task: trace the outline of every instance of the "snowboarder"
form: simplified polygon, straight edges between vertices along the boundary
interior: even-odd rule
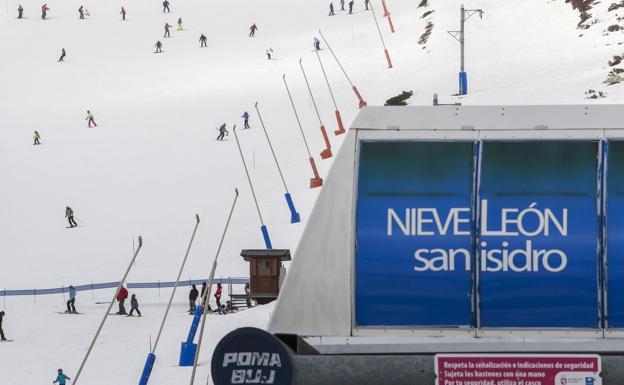
[[[246,129],[250,128],[248,121],[249,121],[249,114],[245,111],[241,117],[244,119],[244,129]]]
[[[5,316],[5,312],[4,311],[0,311],[0,340],[5,341],[7,341],[6,336],[5,338],[4,332],[2,328],[2,324],[4,316]]]
[[[314,46],[317,51],[321,49],[320,46],[320,42],[318,38],[316,37],[314,37]]]
[[[84,6],[81,5],[78,11],[79,11],[79,17],[80,19],[84,19]]]
[[[193,313],[195,311],[196,307],[196,301],[199,295],[199,293],[197,289],[195,284],[193,284],[191,289],[189,293],[189,305],[190,303],[189,313]]]
[[[87,112],[87,116],[85,120],[88,120],[88,127],[91,127],[92,123],[94,127],[97,127],[97,125],[95,121],[94,122],[94,117],[93,113],[91,113],[88,109]]]
[[[74,219],[74,214],[72,208],[68,206],[66,206],[65,215],[68,221],[70,226],[68,227],[72,228],[78,226]]]
[[[41,7],[42,13],[41,19],[45,20],[47,16],[47,11],[51,10],[50,9],[47,5],[47,3]]]
[[[258,30],[258,28],[254,22],[250,28],[250,32],[249,37],[254,37],[255,35],[256,30]]]
[[[162,44],[160,41],[157,41],[156,46],[155,44],[156,49],[155,53],[162,53],[162,48],[161,50]]]
[[[21,4],[18,7],[18,19],[22,19],[23,15],[23,10],[24,10]]]
[[[350,0],[352,1],[349,1],[348,6],[349,4],[349,14],[352,14],[354,2],[354,0]]]
[[[59,383],[59,385],[66,385],[66,381],[71,380],[69,377],[64,374],[62,369],[58,369],[58,374],[56,378],[57,379],[53,381],[53,384]]]
[[[368,10],[369,10],[369,6],[370,0],[366,0],[364,1],[365,9]]]
[[[229,133],[226,128],[226,123],[224,123],[218,128],[219,134],[219,135],[217,138],[217,140],[223,140],[225,135],[229,135]]]
[[[63,62],[64,60],[65,55],[66,57],[66,52],[64,48],[62,48],[62,52],[60,58],[59,57],[58,62]]]
[[[121,10],[120,14],[122,15],[122,20],[126,20],[126,11],[124,7],[122,5]]]
[[[183,19],[179,18],[177,24],[177,29],[178,31],[182,31],[183,29],[183,25],[182,20]]]
[[[169,13],[170,13],[169,4],[170,4],[168,0],[164,0],[162,4],[163,4],[163,13],[165,13],[165,11]]]
[[[119,303],[119,311],[115,314],[118,315],[126,315],[127,313],[124,306],[125,300],[126,300],[128,296],[128,292],[126,288],[122,286],[118,293],[116,298]]]
[[[217,283],[217,287],[214,296],[216,301],[217,307],[217,309],[221,309],[222,306],[220,300],[221,300],[222,292],[222,287],[221,283]]]
[[[34,131],[34,141],[33,145],[39,145],[40,143],[39,138],[40,140],[40,133],[39,135],[38,131]]]
[[[344,11],[345,10],[344,5],[345,7],[345,0],[340,0],[341,10],[342,11]]]
[[[199,39],[200,44],[200,48],[203,47],[207,47],[207,37],[202,33]]]
[[[334,11],[334,7],[333,3],[330,3],[329,8],[330,9],[329,16],[335,15]]]
[[[135,294],[132,294],[130,304],[131,302],[131,309],[129,314],[127,315],[128,317],[133,316],[133,313],[136,309],[136,313],[137,311],[139,317],[141,317],[141,313],[139,309],[139,306],[138,301]]]
[[[77,314],[77,312],[75,306],[76,291],[74,287],[70,285],[68,290],[69,292],[69,299],[66,303],[67,307],[67,309],[66,313]]]
[[[164,27],[165,29],[165,33],[163,37],[170,37],[170,33],[169,28],[173,27],[167,23],[166,23]]]

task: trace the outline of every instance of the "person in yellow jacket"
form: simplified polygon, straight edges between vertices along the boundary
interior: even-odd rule
[[[94,119],[93,113],[91,113],[88,109],[87,113],[87,117],[86,120],[88,120],[88,127],[91,127],[93,123],[94,128],[95,127],[97,127],[97,125]]]
[[[39,135],[38,131],[34,131],[34,141],[33,145],[39,145],[40,143],[39,138],[40,140],[40,133]]]
[[[180,17],[178,20],[177,26],[177,30],[179,31],[183,30],[183,27],[182,20]]]

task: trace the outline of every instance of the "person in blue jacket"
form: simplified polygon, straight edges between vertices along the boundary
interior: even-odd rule
[[[66,385],[66,382],[70,380],[70,378],[64,374],[62,369],[58,369],[58,374],[56,378],[57,379],[53,381],[53,384],[59,383],[59,385]]]
[[[69,299],[66,304],[67,304],[67,309],[66,313],[78,314],[77,313],[75,306],[76,291],[74,287],[70,285],[68,290],[69,292]]]
[[[249,121],[249,114],[245,111],[241,117],[244,119],[244,129],[246,129],[250,128],[248,121]]]

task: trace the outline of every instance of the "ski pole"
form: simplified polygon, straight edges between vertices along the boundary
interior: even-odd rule
[[[202,298],[203,310],[202,319],[200,329],[200,333],[198,339],[198,344],[194,359],[194,363],[191,376],[190,385],[194,385],[195,374],[201,347],[207,313],[206,308],[207,299],[210,295],[216,270],[218,258],[230,223],[231,218],[235,208],[239,194],[238,189],[235,187],[235,195],[227,220],[216,252],[210,274],[207,288]]]
[[[297,121],[298,126],[302,136],[305,147],[309,157],[309,161],[313,172],[314,178],[310,178],[310,188],[314,188],[319,187],[323,185],[323,179],[319,175],[314,159],[311,154],[300,120],[293,100],[286,80],[286,76],[287,75],[283,74],[283,81],[288,94],[291,105],[295,116]]]
[[[73,380],[73,384],[77,384],[81,373],[88,358],[102,329],[105,322],[111,310],[116,298],[117,294],[123,285],[142,247],[142,238],[140,235],[138,238],[138,246],[135,252],[131,261],[126,270],[115,291],[107,309],[92,341],[87,351]]]
[[[277,168],[281,179],[283,183],[286,192],[285,197],[288,206],[291,213],[291,223],[296,223],[300,222],[300,214],[296,210],[291,195],[288,190],[282,171],[275,153],[264,123],[260,112],[258,106],[258,102],[255,103],[255,108],[258,114],[259,119],[272,154]]]
[[[300,59],[299,62],[302,73],[310,96],[320,124],[320,128],[326,147],[320,154],[322,159],[326,159],[332,157],[333,155],[331,150],[331,146],[325,127],[323,123],[319,112],[309,83],[304,69],[302,63],[302,59]]]

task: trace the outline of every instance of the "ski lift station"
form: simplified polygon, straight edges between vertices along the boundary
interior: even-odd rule
[[[455,356],[470,369],[470,356],[480,362],[518,357],[528,360],[552,360],[554,366],[570,370],[542,374],[554,380],[586,384],[624,384],[624,160],[624,105],[576,105],[572,106],[478,106],[364,107],[353,123],[334,162],[295,253],[270,321],[269,331],[289,347],[295,384],[467,384],[442,373],[441,359],[451,368]],[[510,362],[508,368],[546,367],[549,363],[521,364]],[[571,382],[578,377],[587,382]],[[212,360],[218,359],[219,346]]]

